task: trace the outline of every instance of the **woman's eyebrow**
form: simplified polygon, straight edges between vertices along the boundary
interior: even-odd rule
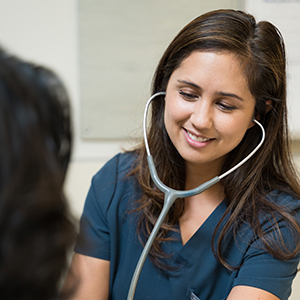
[[[237,95],[233,93],[219,92],[217,92],[217,94],[224,97],[228,97],[235,98],[241,101],[244,101],[244,99]],[[200,90],[202,90],[202,88],[196,84],[192,82],[184,80],[178,80],[179,83],[183,83],[191,86]]]
[[[191,86],[198,89],[202,90],[202,88],[196,84],[192,82],[184,80],[178,80],[179,83],[183,83]]]
[[[244,99],[237,95],[233,93],[218,92],[217,94],[221,96],[230,97],[235,98],[241,101],[244,101]]]

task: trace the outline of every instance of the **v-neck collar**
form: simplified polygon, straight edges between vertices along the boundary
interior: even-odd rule
[[[204,248],[211,247],[211,243],[213,234],[215,230],[217,224],[220,220],[227,208],[225,199],[223,200],[208,217],[189,240],[183,245],[181,237],[180,230],[175,234],[176,240],[171,242],[172,245],[170,245],[172,249],[174,262],[177,263],[183,263],[191,259],[191,256],[195,253],[195,249],[204,250]],[[178,228],[179,230],[179,223]]]

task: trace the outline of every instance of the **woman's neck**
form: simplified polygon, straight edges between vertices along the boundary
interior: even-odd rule
[[[222,201],[223,201],[224,197],[223,188],[220,182],[219,182],[200,194],[191,197],[185,198],[185,206],[184,211],[179,220],[182,242],[184,244],[188,241]],[[186,190],[194,188],[202,184],[216,176],[219,175],[220,168],[214,167],[212,165],[208,166],[200,166],[188,165],[187,167],[185,188]]]
[[[185,188],[186,190],[195,188],[196,187],[202,184],[219,175],[220,175],[222,164],[219,162],[213,162],[215,163],[203,164],[196,164],[186,163],[186,175]]]

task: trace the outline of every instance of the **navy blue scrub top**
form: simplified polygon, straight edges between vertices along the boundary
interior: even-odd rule
[[[213,253],[211,245],[212,237],[216,226],[227,208],[224,200],[185,245],[182,245],[180,233],[171,233],[175,240],[164,243],[163,248],[165,252],[172,255],[167,263],[176,269],[169,271],[162,270],[154,266],[147,257],[139,279],[134,300],[182,300],[186,299],[217,300],[226,299],[234,286],[241,285],[256,287],[270,292],[282,299],[288,299],[291,292],[292,281],[296,274],[299,256],[287,261],[279,261],[263,250],[259,241],[248,226],[241,229],[235,240],[231,237],[226,240],[226,259],[231,265],[242,267],[230,271],[217,261]],[[88,194],[80,224],[80,232],[87,242],[76,245],[75,252],[85,255],[110,261],[110,294],[109,299],[118,300],[127,299],[128,292],[132,276],[143,248],[137,237],[136,231],[137,213],[128,213],[134,206],[135,201],[141,196],[141,190],[134,176],[127,176],[132,168],[135,158],[133,153],[119,154],[109,161],[93,178],[91,187]],[[274,191],[267,196],[277,204],[299,209],[299,201],[286,194]],[[294,240],[284,223],[280,225],[287,247],[295,247]],[[266,222],[263,227],[267,228],[271,225]]]

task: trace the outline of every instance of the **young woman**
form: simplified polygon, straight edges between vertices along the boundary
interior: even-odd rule
[[[58,296],[62,278],[68,264],[68,256],[75,240],[75,227],[69,212],[68,205],[63,193],[63,183],[70,156],[71,144],[70,110],[68,97],[65,89],[59,78],[49,69],[26,62],[0,49],[0,162],[0,298],[4,300],[14,300],[53,299]]]
[[[299,260],[299,241],[300,191],[297,177],[291,161],[287,129],[285,52],[283,40],[278,30],[268,22],[256,22],[253,16],[240,11],[228,10],[219,10],[204,14],[191,22],[177,35],[166,50],[157,67],[153,82],[152,93],[166,92],[165,96],[156,97],[152,105],[152,116],[148,134],[150,148],[159,177],[166,185],[179,190],[191,189],[230,169],[244,158],[257,146],[261,138],[261,129],[252,121],[255,117],[263,126],[267,135],[264,144],[251,159],[235,171],[201,194],[176,201],[164,222],[155,240],[140,276],[134,299],[176,299],[227,300],[254,299],[267,300],[288,299]],[[143,247],[162,209],[164,196],[152,182],[147,164],[145,147],[142,145],[133,151],[117,155],[105,165],[94,178],[86,202],[81,222],[81,234],[86,238],[87,244],[77,246],[73,266],[82,279],[75,299],[126,299],[132,276]]]

